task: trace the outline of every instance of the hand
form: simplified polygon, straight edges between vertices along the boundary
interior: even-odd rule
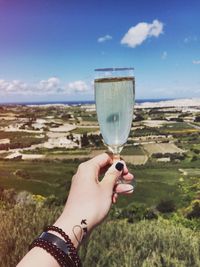
[[[116,202],[118,193],[124,193],[129,194],[133,192],[133,187],[129,184],[118,184],[117,182],[119,177],[122,176],[125,181],[129,182],[133,179],[133,175],[130,174],[124,162],[120,161],[113,163],[113,159],[108,154],[104,153],[80,165],[72,180],[72,183],[67,202],[63,212],[54,225],[62,229],[70,238],[77,248],[83,236],[83,231],[81,227],[81,220],[89,232],[92,228],[103,220],[107,214],[111,206],[112,202]],[[46,251],[38,247],[35,247],[29,251],[17,266],[20,267],[32,267],[39,266],[48,267],[50,266],[55,267],[59,266],[58,262]],[[106,171],[103,179],[99,182],[99,175]],[[57,235],[62,238],[57,232],[53,232],[54,235]]]
[[[120,161],[113,163],[113,158],[106,153],[104,153],[96,157],[79,165],[78,169],[72,180],[71,187],[66,205],[62,214],[55,224],[57,226],[63,229],[70,237],[74,243],[75,246],[78,246],[77,238],[81,240],[82,236],[81,228],[79,227],[73,228],[77,225],[81,226],[81,221],[84,220],[88,224],[84,224],[88,231],[89,231],[103,220],[109,212],[112,202],[115,203],[117,199],[118,194],[122,193],[129,194],[133,192],[133,186],[128,183],[133,179],[133,175],[129,173],[124,161]],[[127,183],[123,184],[118,184],[117,182],[121,175]],[[107,170],[103,179],[99,181],[100,174],[104,173],[107,168]]]

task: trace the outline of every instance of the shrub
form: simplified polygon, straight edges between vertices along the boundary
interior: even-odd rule
[[[158,207],[156,207],[159,212],[164,213],[169,213],[175,211],[175,204],[173,200],[163,200],[156,206]]]
[[[1,267],[8,267],[15,266],[23,256],[28,251],[28,247],[35,237],[39,235],[44,227],[54,222],[60,212],[60,208],[50,209],[46,207],[41,207],[37,205],[16,205],[11,207],[4,202],[0,209],[0,216],[1,220],[0,225],[0,231],[1,235],[0,240],[0,251]]]
[[[199,160],[197,159],[199,158],[195,155],[194,155],[191,160],[191,162]]]
[[[200,218],[200,200],[193,200],[190,205],[190,206],[185,209],[185,217],[189,219],[196,218]]]
[[[113,219],[128,219],[126,220],[130,223],[132,223],[145,219],[151,220],[152,219],[157,219],[158,217],[157,213],[154,209],[150,208],[146,208],[146,207],[142,205],[131,204],[124,208],[122,209],[114,207],[111,211],[110,214],[110,218]]]
[[[80,254],[84,267],[115,267],[119,266],[130,267],[150,267],[154,266],[165,267],[196,267],[200,266],[200,234],[175,223],[171,223],[167,220],[159,219],[158,220],[150,221],[143,220],[136,223],[130,224],[125,220],[114,220],[105,222],[92,233],[90,239],[81,246]],[[16,266],[19,261],[28,250],[28,246],[32,241],[42,230],[47,225],[53,223],[61,211],[61,208],[51,207],[39,207],[36,205],[16,205],[12,207],[4,202],[0,202],[0,217],[1,218],[0,227],[1,236],[0,241],[0,252],[1,266],[6,267]]]
[[[133,224],[129,224],[125,221],[111,221],[104,224],[93,232],[88,242],[81,248],[80,252],[83,262],[83,267],[115,267],[119,266],[128,267],[154,267],[152,266],[165,267],[196,267],[200,266],[200,256],[199,254],[200,238],[199,232],[195,236],[193,231],[180,226],[176,226],[164,220],[158,220],[154,221],[142,221]]]
[[[196,116],[195,120],[193,121],[197,122],[200,122],[200,116]]]
[[[193,230],[198,231],[200,230],[200,220],[197,218],[195,218],[189,219],[183,216],[183,214],[179,213],[173,213],[173,214],[170,218],[170,222],[174,223],[176,225],[181,225],[187,228],[189,228]]]

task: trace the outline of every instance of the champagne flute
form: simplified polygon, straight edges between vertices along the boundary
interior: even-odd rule
[[[132,123],[133,114],[133,110],[135,95],[135,80],[133,76],[133,68],[105,68],[103,69],[95,69],[96,77],[94,82],[95,92],[95,98],[97,115],[101,133],[103,137],[104,141],[108,148],[113,154],[114,161],[120,159],[120,153],[124,146],[127,141],[130,131]]]

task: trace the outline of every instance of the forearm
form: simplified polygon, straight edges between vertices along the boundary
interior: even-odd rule
[[[47,267],[59,267],[59,266],[58,262],[54,259],[54,257],[43,249],[38,247],[33,247],[35,248],[31,249],[19,263],[17,266],[18,267],[34,267],[38,266]]]
[[[129,173],[127,168],[123,162],[119,162],[109,168],[101,181],[98,180],[98,176],[104,168],[109,166],[112,164],[112,160],[108,154],[104,153],[80,165],[75,175],[72,180],[72,184],[66,205],[61,215],[53,225],[61,229],[68,235],[67,239],[59,229],[51,228],[51,231],[42,235],[33,245],[42,245],[43,249],[36,247],[30,250],[18,265],[18,267],[33,267],[37,266],[48,267],[59,267],[59,263],[49,253],[43,250],[49,248],[51,253],[53,249],[57,253],[52,253],[58,261],[67,261],[67,257],[72,263],[69,267],[73,266],[73,262],[78,266],[81,264],[76,253],[76,249],[80,244],[84,236],[89,232],[105,218],[109,211],[112,203],[113,195],[113,189],[118,178],[125,173],[123,178],[130,182],[134,177]],[[118,184],[115,188],[116,195],[117,194],[124,192],[128,194],[133,191],[133,186],[126,184]],[[61,264],[61,266],[69,266],[66,264]],[[62,242],[65,238],[66,243]]]
[[[58,267],[60,266],[56,259],[49,253],[44,249],[39,247],[35,247],[30,250],[20,262],[17,266],[18,267],[33,267],[37,266],[48,267]],[[66,215],[67,214],[63,213],[61,215],[54,224],[54,226],[58,227],[61,229],[68,235],[72,242],[75,248],[77,248],[80,244],[82,237],[82,232],[81,228],[77,227],[73,230],[74,226],[78,223],[76,218],[69,217],[68,216],[66,220]],[[54,231],[48,231],[48,232],[53,234],[64,240],[64,238],[58,233]]]

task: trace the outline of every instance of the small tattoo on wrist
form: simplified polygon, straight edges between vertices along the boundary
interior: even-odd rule
[[[88,231],[87,225],[87,221],[86,219],[82,219],[80,225],[75,225],[72,230],[75,237],[75,238],[80,245],[81,242],[85,237]],[[81,230],[81,234],[79,238],[76,233],[76,228],[79,228]]]

